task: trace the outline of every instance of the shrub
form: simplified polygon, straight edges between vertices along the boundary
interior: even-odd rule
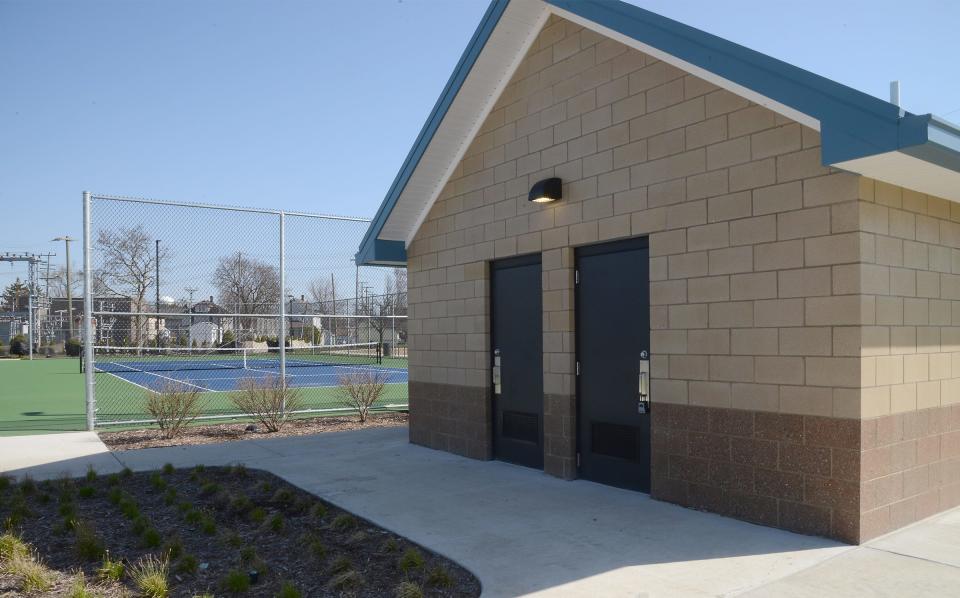
[[[366,422],[371,408],[383,395],[387,376],[381,371],[373,370],[346,373],[339,376],[339,386],[337,390],[337,395],[341,403],[357,412],[361,423]]]
[[[242,536],[235,531],[230,531],[225,535],[224,540],[227,545],[234,548],[240,548],[244,542]]]
[[[187,501],[183,501],[177,505],[177,509],[180,513],[185,515],[192,511],[193,507],[192,503]]]
[[[199,525],[203,521],[204,517],[203,513],[199,510],[195,509],[192,509],[185,514],[184,519],[186,522],[192,525]]]
[[[73,582],[67,594],[67,598],[97,598],[97,594],[87,587],[85,576],[82,572],[79,572]]]
[[[268,376],[262,379],[244,379],[240,381],[238,390],[230,394],[231,400],[239,410],[261,424],[270,432],[279,432],[287,421],[289,414],[302,408],[303,404],[302,394],[297,388],[289,386],[284,378],[276,376]]]
[[[95,481],[98,476],[96,471],[91,464],[91,466],[88,466],[85,476],[86,480],[91,483]]]
[[[73,502],[62,502],[58,508],[58,512],[65,520],[69,520],[74,518],[76,514],[76,508]]]
[[[297,590],[295,586],[287,582],[284,582],[276,596],[276,598],[301,598],[302,595],[299,590]]]
[[[12,355],[22,356],[26,355],[29,351],[26,338],[24,335],[20,334],[11,338],[10,341],[9,354]]]
[[[131,497],[124,496],[121,500],[119,506],[124,517],[132,521],[136,519],[141,515],[138,507]]]
[[[201,486],[200,493],[203,496],[208,496],[212,495],[216,493],[221,489],[220,485],[214,482],[206,482]]]
[[[75,549],[79,557],[86,561],[92,561],[100,559],[103,555],[105,551],[104,542],[96,533],[92,525],[85,521],[78,521],[72,522],[75,538]]]
[[[285,506],[289,506],[294,500],[294,493],[288,488],[282,488],[277,490],[271,498],[271,502]]]
[[[433,586],[443,588],[449,588],[453,586],[453,579],[445,567],[441,565],[437,565],[430,570],[427,577],[427,584]]]
[[[327,555],[327,550],[325,546],[320,539],[315,538],[309,541],[307,545],[308,550],[311,555],[318,560],[322,560]]]
[[[169,506],[173,506],[175,504],[177,497],[177,490],[173,487],[168,487],[166,491],[163,496],[163,500],[165,505]]]
[[[409,581],[405,581],[400,583],[395,587],[394,594],[396,598],[423,598],[423,592],[421,588],[418,584]]]
[[[381,551],[389,553],[395,553],[400,550],[400,546],[395,538],[389,538],[385,540],[381,546]]]
[[[248,591],[250,587],[250,578],[248,574],[242,571],[234,570],[228,573],[221,582],[221,585],[225,591],[233,593],[242,593]]]
[[[241,549],[239,556],[241,564],[248,565],[256,560],[256,552],[254,548],[250,546],[248,546]]]
[[[175,438],[180,435],[184,428],[195,420],[202,413],[202,400],[199,388],[176,383],[169,383],[159,392],[147,391],[145,408],[159,428],[163,437],[169,439]]]
[[[196,573],[199,567],[198,559],[194,555],[187,553],[180,558],[175,568],[177,573],[184,574],[192,574]]]
[[[133,476],[133,472],[129,467],[125,467],[120,471],[120,476],[125,479],[128,479]]]
[[[319,502],[315,502],[310,509],[310,514],[314,517],[318,519],[322,519],[327,513],[327,509],[324,504]]]
[[[266,518],[266,511],[260,507],[256,507],[250,511],[249,515],[251,520],[256,523],[262,523]]]
[[[175,470],[174,466],[170,463],[165,463],[162,468],[162,473],[163,473],[167,475],[173,474]]]
[[[154,472],[150,477],[150,483],[153,488],[157,490],[163,490],[167,487],[167,483],[160,473]]]
[[[357,588],[363,584],[363,579],[361,575],[354,570],[349,570],[338,574],[331,578],[327,584],[327,588],[331,590],[340,592]]]
[[[401,571],[408,574],[410,571],[422,568],[426,562],[421,552],[415,548],[408,548],[398,560],[398,566]]]
[[[18,554],[3,564],[3,571],[8,574],[19,579],[21,590],[25,593],[46,592],[51,589],[55,580],[54,573],[45,566],[39,559],[37,555],[29,553],[25,555]]]
[[[162,543],[163,538],[157,529],[153,527],[150,527],[144,531],[141,537],[143,545],[148,548],[158,548]]]
[[[165,557],[161,557],[151,554],[140,558],[131,568],[130,576],[135,585],[146,598],[167,598],[169,591],[168,577],[169,571],[169,560]]]
[[[132,525],[132,530],[134,534],[139,535],[143,534],[150,526],[150,522],[148,518],[143,516],[138,516],[133,520]]]
[[[80,498],[87,499],[92,498],[96,493],[95,487],[88,485],[83,485],[78,491],[78,495]]]
[[[363,542],[368,538],[368,534],[362,530],[358,530],[351,535],[346,541],[347,544],[352,545],[359,544]]]
[[[125,567],[121,561],[115,561],[110,558],[109,552],[106,551],[102,564],[97,571],[97,578],[103,581],[118,581],[123,578]]]
[[[200,524],[200,528],[203,533],[207,535],[215,535],[217,531],[217,527],[216,522],[212,517],[204,517]]]
[[[349,530],[357,526],[357,519],[351,515],[346,513],[342,513],[335,518],[331,524],[334,529],[341,531]]]
[[[36,484],[34,480],[29,476],[25,476],[19,486],[20,493],[24,495],[29,495],[33,494],[36,490]]]
[[[178,559],[184,552],[184,548],[182,540],[179,536],[175,536],[164,544],[163,551],[171,559]]]
[[[0,492],[6,492],[12,487],[13,483],[10,477],[6,475],[0,475]]]
[[[245,465],[241,463],[239,463],[231,466],[229,470],[230,474],[236,477],[247,477],[248,471]]]
[[[253,509],[253,502],[245,495],[241,494],[232,498],[228,506],[228,510],[235,515],[243,515]]]
[[[119,486],[120,482],[120,476],[117,474],[110,474],[107,479],[108,486],[113,487]]]
[[[285,523],[283,515],[279,513],[276,513],[270,517],[268,525],[271,530],[278,533],[282,532],[284,529]]]
[[[28,557],[30,553],[29,546],[13,533],[7,532],[0,536],[0,564],[18,557]]]
[[[79,357],[82,351],[82,344],[79,339],[74,337],[67,340],[64,347],[65,352],[67,356],[74,357]]]
[[[108,501],[115,505],[119,505],[123,499],[123,493],[121,489],[117,486],[113,486],[108,492]]]
[[[329,568],[329,572],[333,574],[340,573],[352,569],[352,562],[346,555],[340,555],[334,559]]]

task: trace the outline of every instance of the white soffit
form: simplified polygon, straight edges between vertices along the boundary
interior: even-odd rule
[[[514,0],[506,8],[435,133],[378,236],[382,240],[403,240],[408,245],[506,86],[519,66],[549,16],[546,4],[540,0]]]
[[[915,190],[926,194],[960,202],[960,175],[954,171],[898,151],[894,151],[838,163],[832,166],[895,185]]]

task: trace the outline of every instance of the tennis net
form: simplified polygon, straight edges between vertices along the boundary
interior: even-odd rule
[[[118,373],[137,371],[157,372],[166,371],[236,369],[261,370],[280,370],[280,354],[278,348],[229,348],[145,347],[137,348],[109,346],[94,346],[95,372]],[[363,365],[380,363],[380,343],[367,343],[287,347],[286,352],[286,367],[307,367],[349,365]]]

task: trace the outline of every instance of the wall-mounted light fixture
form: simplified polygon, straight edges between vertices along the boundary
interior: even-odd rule
[[[529,193],[528,201],[539,203],[547,203],[562,199],[562,182],[560,178],[555,177],[542,180],[533,185]]]

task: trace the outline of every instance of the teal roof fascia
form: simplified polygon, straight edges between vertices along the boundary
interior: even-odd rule
[[[363,265],[387,261],[397,263],[396,257],[402,255],[400,263],[406,262],[406,251],[403,242],[399,241],[376,243],[379,234],[433,137],[502,15],[509,4],[510,0],[493,0],[484,15],[423,127],[364,237],[355,258],[358,264]],[[388,251],[389,255],[382,255],[378,252],[382,250]],[[399,251],[395,244],[399,243]]]
[[[960,129],[931,116],[905,113],[896,105],[748,48],[619,0],[544,0],[549,4],[640,42],[811,117],[820,123],[822,164],[829,165],[893,151],[900,151],[960,172]],[[459,89],[510,0],[493,0],[385,200],[367,233],[357,258],[375,259],[371,241],[379,232]]]

